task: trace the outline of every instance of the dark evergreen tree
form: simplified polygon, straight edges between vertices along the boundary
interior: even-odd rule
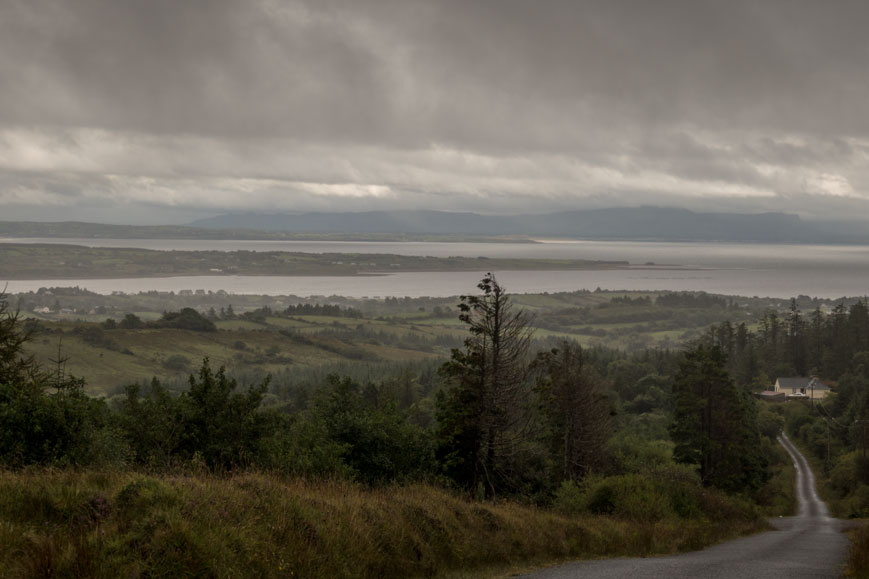
[[[144,322],[136,315],[131,313],[127,313],[123,319],[118,323],[117,327],[123,329],[139,329],[144,327]]]
[[[183,431],[180,447],[190,456],[198,452],[210,467],[227,468],[246,465],[252,461],[265,424],[262,414],[257,412],[268,386],[269,379],[250,387],[245,393],[236,392],[237,380],[226,377],[224,366],[213,372],[206,357],[200,369],[198,379],[193,374],[189,378],[189,390],[180,397]]]
[[[30,355],[25,354],[24,347],[30,335],[22,326],[17,313],[9,310],[7,297],[0,292],[0,463],[14,467],[32,464],[51,464],[55,465],[84,464],[102,458],[93,456],[94,440],[100,430],[106,427],[109,417],[108,408],[102,400],[90,398],[84,392],[84,381],[64,374],[61,370],[62,357],[58,355],[58,370],[54,374],[45,371]]]
[[[765,482],[767,475],[766,460],[761,450],[754,400],[743,389],[737,388],[725,369],[725,357],[718,346],[701,345],[687,352],[673,381],[674,417],[669,431],[675,444],[673,455],[678,462],[696,465],[704,484],[735,492],[755,490]]]
[[[604,464],[606,443],[611,435],[613,410],[611,402],[604,390],[601,378],[585,358],[583,350],[578,344],[564,341],[561,347],[539,355],[535,365],[545,371],[538,381],[538,390],[546,426],[546,438],[554,466],[555,481],[578,480],[590,471],[600,469]]]
[[[859,352],[869,349],[869,310],[865,301],[861,299],[854,303],[849,309],[848,322],[849,340],[853,352]]]
[[[812,373],[816,374],[823,373],[825,369],[823,364],[824,344],[824,326],[825,318],[819,306],[811,313],[807,333],[807,352],[808,360],[807,365]]]
[[[850,354],[851,350],[847,328],[848,320],[848,313],[844,304],[840,302],[833,309],[828,318],[825,331],[827,348],[825,354],[823,364],[826,370],[830,375],[837,376],[842,374],[847,370],[850,360]]]
[[[805,323],[797,304],[796,299],[792,298],[790,308],[787,319],[787,334],[786,347],[788,356],[788,360],[797,375],[805,375],[808,370],[808,351],[807,342],[805,334]]]
[[[32,356],[25,353],[24,346],[30,337],[30,333],[22,325],[17,311],[10,311],[6,294],[0,293],[0,384],[17,385],[39,381],[43,376],[43,372]]]
[[[379,396],[376,392],[381,389],[371,383],[363,387],[349,378],[329,375],[323,388],[315,393],[311,407],[302,419],[315,424],[323,432],[325,444],[343,447],[342,462],[350,469],[349,475],[367,484],[379,484],[418,479],[432,472],[433,462],[431,440],[422,428],[409,422],[393,400]]]
[[[131,385],[126,387],[126,396],[119,409],[118,420],[122,431],[133,453],[133,458],[139,463],[166,466],[172,463],[173,458],[178,457],[184,429],[183,412],[180,400],[163,387],[157,379],[153,378],[145,393],[140,385]]]

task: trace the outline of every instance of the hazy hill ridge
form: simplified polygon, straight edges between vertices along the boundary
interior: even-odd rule
[[[865,236],[857,237],[841,233],[841,228],[829,229],[804,222],[798,216],[784,213],[740,214],[730,213],[699,213],[677,208],[641,207],[582,210],[536,215],[518,215],[502,216],[418,210],[329,213],[274,214],[266,215],[253,213],[223,215],[190,223],[194,227],[220,229],[237,229],[315,233],[337,232],[354,233],[389,233],[499,236],[504,235],[547,236],[586,239],[645,239],[701,241],[822,242],[866,241]]]
[[[0,237],[45,237],[147,239],[258,239],[291,240],[322,239],[384,241],[422,240],[427,241],[516,241],[526,238],[556,238],[602,240],[710,241],[787,243],[838,243],[869,244],[869,229],[859,224],[844,222],[805,221],[796,215],[780,212],[752,214],[697,212],[677,208],[640,207],[567,211],[540,215],[486,215],[474,213],[421,210],[272,214],[250,213],[222,215],[196,221],[186,226],[120,225],[77,222],[46,222],[0,221]]]

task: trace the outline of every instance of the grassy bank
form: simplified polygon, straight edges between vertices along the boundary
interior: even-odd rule
[[[497,569],[545,563],[563,559],[629,555],[638,556],[692,550],[720,540],[762,529],[764,523],[715,494],[707,498],[714,515],[692,519],[643,521],[597,516],[565,517],[546,510],[508,503],[493,505],[470,502],[439,489],[423,485],[371,490],[349,483],[290,480],[262,474],[245,474],[229,477],[62,471],[0,472],[0,575],[7,577],[230,576],[289,577],[433,577],[461,572],[480,576]]]
[[[851,542],[846,573],[848,577],[869,578],[869,528],[864,523],[847,531]]]

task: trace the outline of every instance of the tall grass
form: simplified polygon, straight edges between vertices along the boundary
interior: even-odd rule
[[[563,516],[550,511],[510,503],[478,504],[432,486],[418,485],[372,490],[347,482],[312,482],[254,473],[225,477],[206,475],[152,475],[130,472],[42,471],[0,472],[0,576],[7,577],[212,577],[428,577],[566,559],[625,555],[640,556],[696,549],[720,540],[759,529],[763,524],[753,517],[641,520],[604,516]]]
[[[861,578],[869,578],[869,527],[862,525],[848,531],[851,542],[849,553],[847,568],[847,576]]]

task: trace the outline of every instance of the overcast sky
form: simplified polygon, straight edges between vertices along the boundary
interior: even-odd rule
[[[854,0],[509,1],[437,0],[0,0],[0,219],[56,220],[73,219],[122,223],[183,223],[200,216],[239,211],[271,212],[416,208],[493,213],[543,212],[592,207],[664,205],[711,211],[787,211],[807,217],[869,219],[869,2]]]

